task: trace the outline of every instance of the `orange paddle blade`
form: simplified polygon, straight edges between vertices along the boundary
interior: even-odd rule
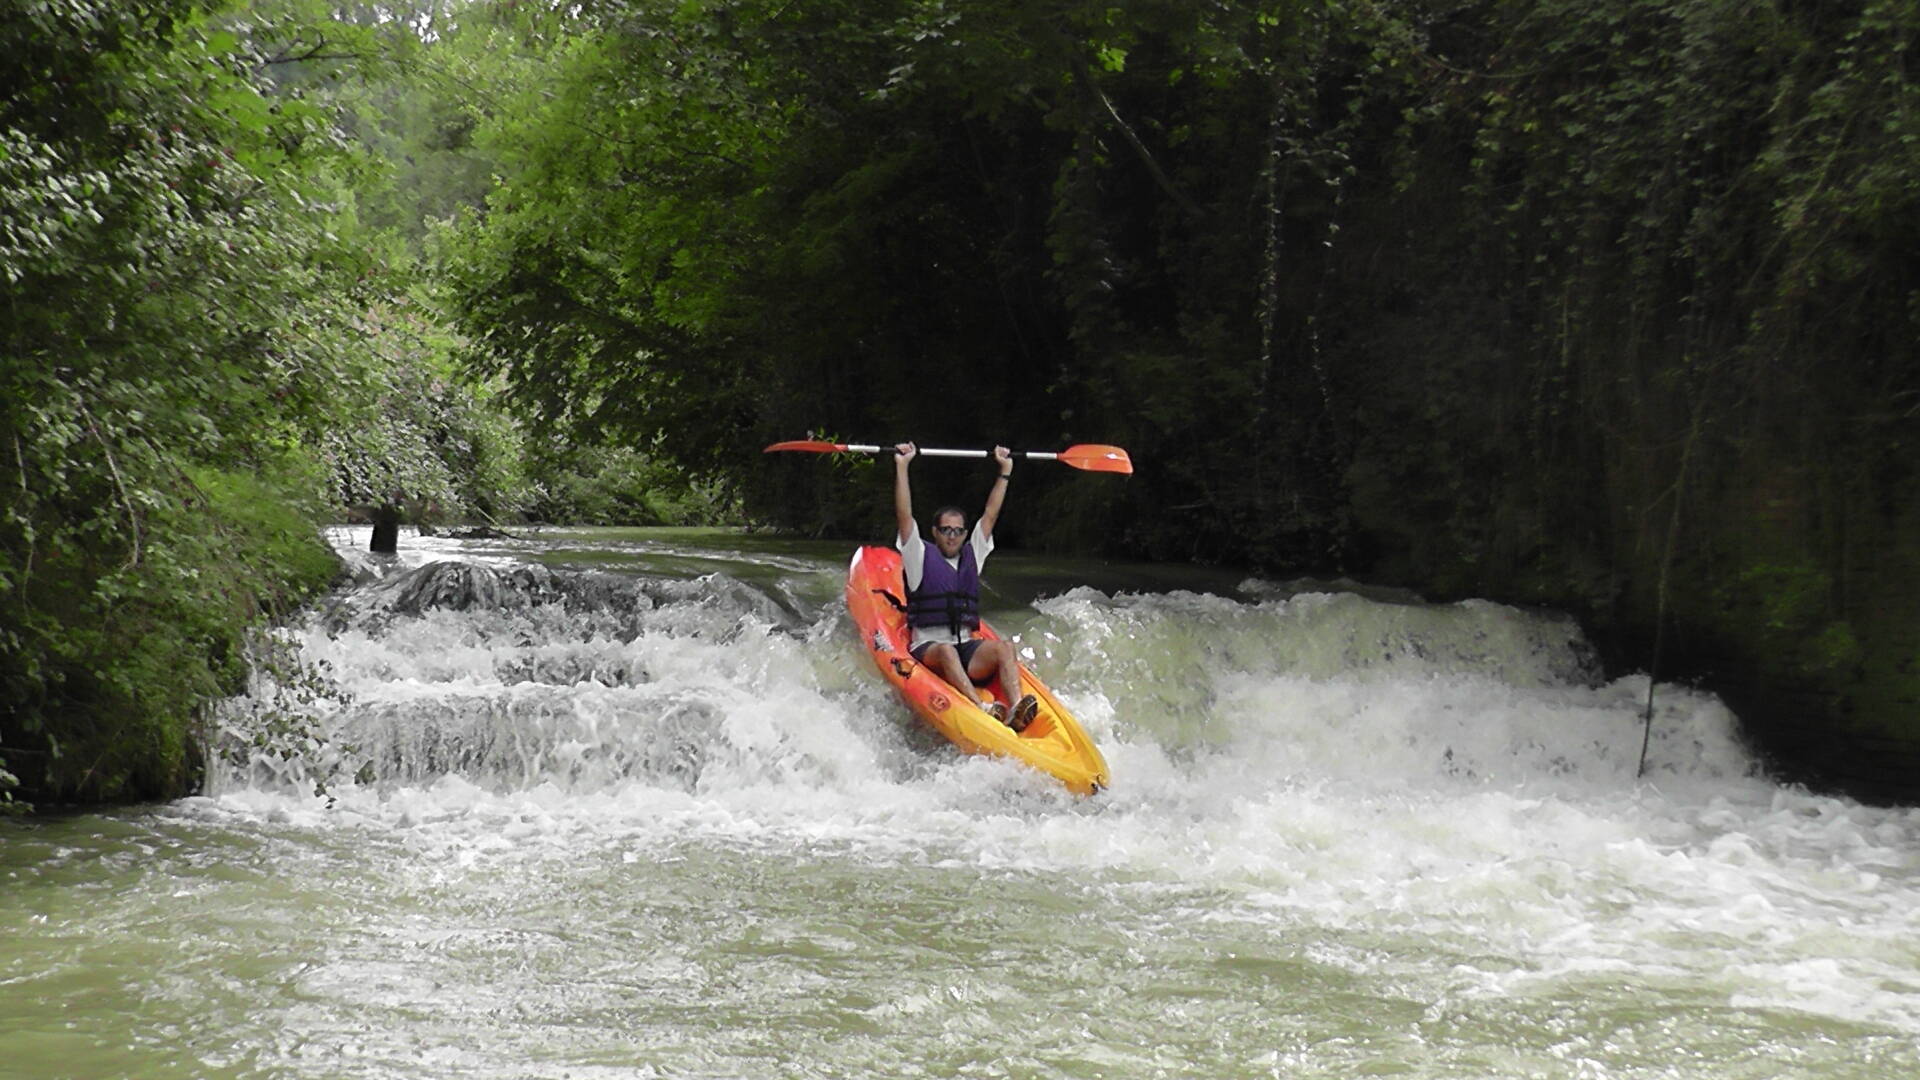
[[[793,440],[771,444],[762,451],[768,453],[782,451],[800,451],[822,453],[841,452],[847,449],[847,445],[821,441]]]
[[[1057,459],[1073,467],[1084,470],[1132,475],[1133,467],[1126,451],[1118,446],[1099,444],[1082,444],[1072,446],[1059,453]]]

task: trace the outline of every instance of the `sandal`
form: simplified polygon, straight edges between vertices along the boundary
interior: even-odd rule
[[[1039,703],[1034,695],[1028,694],[1022,696],[1013,709],[1011,715],[1006,721],[1015,733],[1022,733],[1037,715]]]
[[[996,700],[981,704],[980,708],[993,719],[1004,724],[1008,722],[1008,714],[1005,706]]]

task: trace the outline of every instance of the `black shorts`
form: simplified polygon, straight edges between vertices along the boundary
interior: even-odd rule
[[[973,656],[985,639],[976,637],[955,646],[963,669],[969,667]],[[925,652],[938,642],[926,642],[910,648],[910,653],[917,662],[925,663]]]

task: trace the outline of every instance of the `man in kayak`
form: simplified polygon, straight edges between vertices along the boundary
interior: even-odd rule
[[[980,567],[994,547],[992,533],[1013,471],[1011,452],[997,445],[992,453],[999,469],[983,511],[971,531],[967,529],[965,512],[957,507],[943,507],[935,513],[931,530],[934,554],[919,534],[910,503],[909,465],[918,452],[911,442],[896,445],[894,496],[899,551],[907,590],[908,620],[912,630],[911,654],[990,714],[1018,732],[1025,729],[1038,708],[1033,695],[1021,695],[1017,657],[1010,641],[978,639]],[[1007,702],[1016,702],[1010,714],[1001,702],[983,702],[976,687],[997,682]]]

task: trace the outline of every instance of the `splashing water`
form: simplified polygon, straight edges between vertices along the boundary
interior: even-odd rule
[[[507,1076],[1471,1076],[1884,1077],[1920,1074],[1920,816],[1783,789],[1761,775],[1714,698],[1662,687],[1647,781],[1636,781],[1645,679],[1600,680],[1569,620],[1482,603],[1436,606],[1244,582],[1211,593],[1077,588],[1069,567],[1035,601],[988,612],[1103,746],[1115,786],[1084,801],[1016,764],[957,754],[915,724],[870,673],[836,601],[846,551],[719,533],[578,533],[534,544],[427,543],[403,565],[363,562],[362,582],[282,636],[295,665],[330,689],[289,706],[268,677],[225,711],[209,795],[149,811],[7,828],[0,1044],[44,1075]],[[295,748],[267,720],[304,709]]]

